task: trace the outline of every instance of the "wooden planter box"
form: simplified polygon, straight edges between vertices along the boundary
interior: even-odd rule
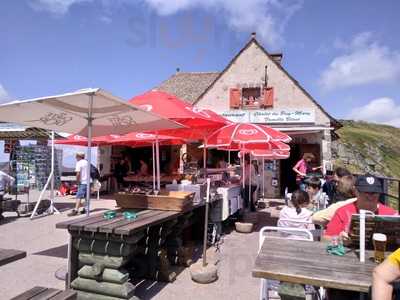
[[[128,208],[132,209],[137,208],[156,209],[163,210],[180,211],[184,211],[191,208],[193,204],[193,200],[195,193],[191,192],[177,191],[168,191],[170,192],[165,192],[158,195],[133,194],[129,193],[118,193],[114,195],[118,206],[122,208]]]

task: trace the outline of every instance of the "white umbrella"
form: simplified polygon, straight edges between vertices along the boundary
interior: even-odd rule
[[[88,148],[87,152],[88,166],[88,174],[90,174],[91,154],[91,142],[92,136],[102,136],[112,134],[125,134],[134,131],[153,131],[163,129],[171,129],[184,127],[179,124],[130,104],[115,96],[99,88],[93,89],[83,89],[75,92],[58,95],[13,102],[0,105],[0,121],[11,122],[51,130],[87,136],[88,140]],[[86,196],[87,214],[89,214],[90,204],[90,186],[88,183]]]

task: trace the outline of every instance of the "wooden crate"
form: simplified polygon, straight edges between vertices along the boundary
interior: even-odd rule
[[[164,210],[179,211],[183,211],[187,210],[191,208],[193,204],[193,200],[195,193],[191,192],[179,191],[170,191],[168,192],[162,192],[161,194],[157,195],[133,194],[129,193],[118,193],[114,195],[118,206],[122,208],[143,208]]]

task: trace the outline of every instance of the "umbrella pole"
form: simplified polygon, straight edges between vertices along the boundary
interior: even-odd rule
[[[228,150],[228,165],[230,165],[230,160],[231,162],[230,157],[230,150]]]
[[[160,168],[159,151],[159,145],[158,134],[156,137],[156,152],[157,168],[157,188],[159,192],[160,190]]]
[[[89,216],[90,212],[90,178],[91,160],[91,156],[92,136],[92,120],[93,122],[92,114],[93,98],[93,94],[91,94],[90,97],[89,101],[88,120],[88,135],[87,140],[88,138],[87,159],[88,162],[87,167],[87,179],[86,200],[86,215]]]
[[[206,158],[207,160],[206,155],[206,149],[204,144],[203,151],[203,168],[206,169]]]
[[[262,191],[263,197],[263,202],[265,198],[265,169],[264,164],[265,166],[264,156],[262,159],[262,167],[263,173],[262,171],[263,175],[262,183],[263,193]]]
[[[252,200],[254,199],[252,199],[251,186],[251,176],[252,166],[251,153],[249,153],[249,181],[248,180],[249,188],[249,207],[251,211]]]
[[[207,178],[207,191],[206,195],[205,214],[204,225],[203,244],[203,253],[202,266],[204,267],[207,265],[206,258],[207,241],[208,221],[209,204],[210,192],[210,178]]]
[[[153,141],[152,146],[152,159],[153,175],[153,193],[155,192],[156,188],[156,173],[155,175],[156,171],[155,158],[155,144]]]
[[[58,213],[60,212],[54,207],[54,196],[55,176],[55,154],[54,137],[55,135],[53,130],[51,136],[52,137],[51,142],[51,175],[51,183],[50,200],[50,204],[49,211],[51,214],[55,212]]]

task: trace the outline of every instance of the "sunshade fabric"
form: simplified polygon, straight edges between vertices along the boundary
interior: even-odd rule
[[[260,150],[257,149],[249,151],[250,154],[255,157],[259,157],[272,160],[279,159],[285,159],[289,158],[290,154],[290,152],[289,151],[277,150]]]
[[[287,135],[268,126],[264,125],[248,123],[233,123],[224,126],[217,130],[209,136],[207,140],[206,147],[218,147],[229,146],[233,143],[243,144],[258,143],[266,143],[275,141],[286,142],[290,142],[291,138]]]
[[[185,140],[169,136],[138,132],[133,132],[128,134],[119,136],[113,136],[108,142],[108,144],[115,145],[123,145],[135,147],[146,146],[150,146],[154,142],[158,140],[162,145],[178,145],[186,143]]]
[[[161,134],[190,139],[202,139],[210,133],[224,125],[230,123],[228,120],[207,109],[202,109],[191,105],[173,95],[159,91],[150,91],[132,98],[129,102],[142,108],[148,111],[151,111],[165,117],[173,120],[189,128],[174,130],[164,130],[158,132]]]
[[[283,151],[290,151],[290,146],[282,142],[276,141],[275,142],[269,141],[271,142],[259,143],[248,143],[242,144],[234,142],[233,142],[228,146],[223,146],[216,148],[222,150],[239,151],[243,150],[246,151],[250,151],[254,150],[261,151],[270,151],[274,150]]]
[[[92,132],[93,136],[102,136],[115,133],[119,134],[123,134],[135,131],[146,131],[164,129],[178,128],[182,127],[177,123],[141,109],[130,104],[100,89],[85,89],[71,93],[8,103],[0,105],[0,121],[4,121],[22,124],[28,126],[87,136],[88,126],[88,113],[90,104],[92,101]]]
[[[55,144],[67,145],[78,146],[86,146],[88,145],[88,141],[87,137],[82,136],[78,135],[71,135],[64,139],[59,139],[55,140]],[[92,146],[108,145],[108,142],[103,135],[98,137],[96,137],[92,138]]]

